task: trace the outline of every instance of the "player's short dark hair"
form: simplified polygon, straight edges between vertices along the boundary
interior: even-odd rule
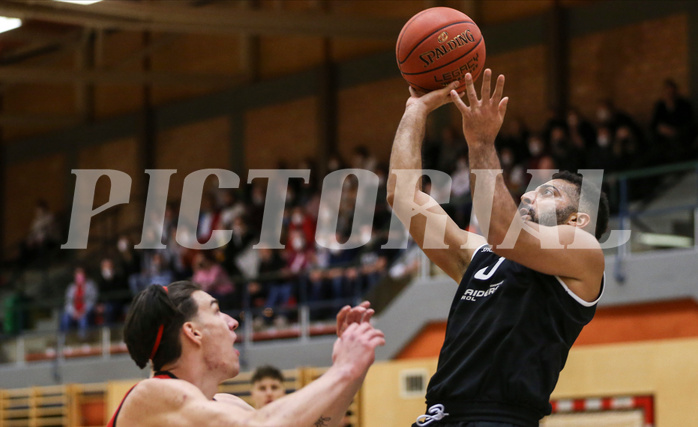
[[[254,372],[251,378],[251,383],[253,384],[266,378],[270,378],[275,379],[282,383],[284,382],[284,378],[282,372],[277,368],[273,366],[269,365],[265,365],[257,368]]]
[[[583,178],[581,174],[571,172],[565,170],[553,174],[552,178],[557,179],[564,180],[575,185],[578,205],[578,211],[584,212],[590,215],[594,214],[589,211],[593,205],[591,201],[595,201],[598,196],[599,202],[594,235],[598,240],[607,231],[610,213],[609,210],[609,204],[607,196],[603,190],[594,184],[588,187],[592,194],[585,195],[588,200],[580,200]]]
[[[178,359],[181,355],[181,346],[179,335],[182,325],[196,315],[198,311],[198,305],[191,295],[196,291],[201,289],[200,285],[187,281],[179,281],[169,285],[166,291],[161,285],[151,285],[139,293],[134,299],[125,322],[124,333],[124,339],[131,357],[140,368],[144,368],[150,359],[157,337],[159,326],[163,325],[163,333],[160,343],[152,361],[153,369],[157,371],[164,365]]]

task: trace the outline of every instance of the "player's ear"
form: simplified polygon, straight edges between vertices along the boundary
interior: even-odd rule
[[[571,215],[568,220],[568,224],[584,229],[586,226],[590,224],[591,220],[590,216],[586,213],[582,212],[576,212]]]
[[[182,332],[187,339],[195,343],[201,343],[201,334],[195,324],[191,322],[185,322],[182,327]]]

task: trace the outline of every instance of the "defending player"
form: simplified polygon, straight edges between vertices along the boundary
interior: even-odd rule
[[[375,347],[385,344],[382,332],[373,328],[368,321],[373,311],[365,304],[352,308],[346,307],[337,315],[339,337],[334,345],[332,366],[322,377],[296,392],[283,397],[257,411],[238,397],[227,394],[217,394],[218,384],[239,373],[239,354],[234,347],[238,322],[219,310],[217,301],[191,282],[175,282],[166,288],[154,285],[141,292],[135,299],[125,326],[125,340],[131,356],[139,367],[145,367],[150,360],[155,372],[153,378],[139,382],[129,391],[107,427],[164,426],[334,426],[338,425],[374,359]]]
[[[278,368],[268,365],[257,367],[250,380],[252,387],[250,397],[255,408],[259,409],[276,400],[285,395],[284,378],[283,374]]]
[[[491,95],[491,70],[483,74],[482,99],[478,99],[471,76],[466,76],[467,106],[454,90],[458,84],[422,95],[412,90],[396,135],[391,154],[388,201],[428,257],[459,284],[449,315],[445,340],[440,353],[437,370],[427,389],[427,413],[418,418],[416,425],[455,426],[522,427],[537,426],[541,418],[551,412],[549,398],[564,365],[570,348],[582,329],[592,318],[603,288],[604,258],[597,239],[606,230],[608,218],[607,202],[602,196],[595,228],[593,219],[596,215],[594,203],[580,202],[581,176],[566,172],[522,196],[520,212],[504,183],[494,144],[505,114],[508,98],[502,98],[505,77],[500,76]],[[418,179],[421,174],[421,146],[428,114],[447,102],[454,102],[462,114],[464,135],[468,143],[471,172],[471,188],[475,189],[473,209],[481,225],[489,223],[487,238],[460,229],[435,201],[422,191]],[[438,249],[438,241],[448,246]],[[510,228],[515,232],[505,239]],[[565,248],[573,243],[578,249]],[[409,217],[419,210],[425,213]]]

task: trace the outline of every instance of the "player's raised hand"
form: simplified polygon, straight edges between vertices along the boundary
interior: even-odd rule
[[[451,91],[455,91],[460,85],[460,81],[454,81],[444,88],[424,93],[416,90],[410,86],[409,89],[411,95],[406,104],[408,108],[416,106],[425,108],[425,112],[429,113],[435,110],[439,107],[452,101],[450,94]],[[464,92],[457,96],[463,96],[465,92]]]
[[[350,324],[355,323],[361,323],[365,322],[368,323],[375,312],[370,306],[370,301],[365,301],[354,307],[347,305],[342,308],[337,315],[337,333],[338,337],[341,337],[343,333]]]
[[[483,74],[481,93],[481,100],[477,95],[472,77],[468,72],[465,77],[468,105],[461,99],[461,95],[454,90],[450,92],[451,99],[459,110],[463,118],[463,127],[464,135],[469,144],[493,144],[496,137],[502,125],[508,102],[508,97],[502,97],[505,80],[503,75],[498,76],[494,92],[491,94],[491,69],[486,69]]]
[[[334,345],[332,358],[334,366],[340,366],[347,369],[352,376],[358,377],[364,375],[375,359],[375,349],[385,344],[385,338],[383,332],[375,328],[366,322],[361,323],[352,323],[347,327],[341,337],[336,340]]]

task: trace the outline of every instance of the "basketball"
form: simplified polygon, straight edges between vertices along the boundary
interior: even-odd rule
[[[415,89],[426,92],[441,88],[456,80],[462,81],[457,91],[464,91],[464,78],[466,73],[470,72],[474,80],[479,76],[484,67],[486,53],[484,40],[479,28],[473,20],[462,12],[448,7],[434,7],[419,12],[404,25],[398,37],[396,47],[396,56],[398,67],[404,79]]]

